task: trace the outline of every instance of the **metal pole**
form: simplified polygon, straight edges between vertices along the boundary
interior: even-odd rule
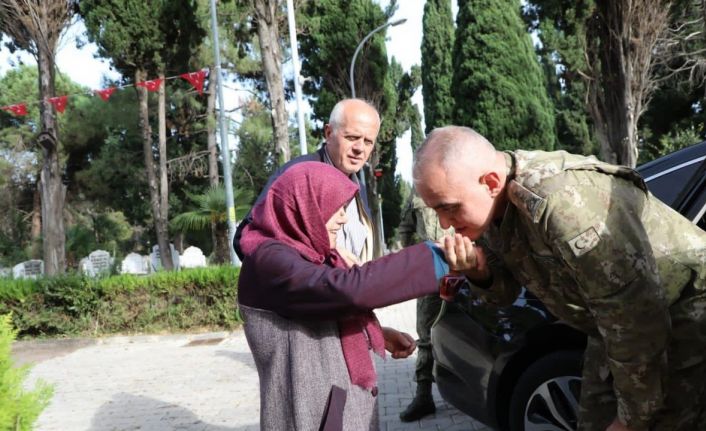
[[[378,212],[379,216],[380,236],[381,251],[383,255],[386,249],[386,246],[384,242],[384,227],[382,213],[381,203],[382,199],[381,194],[378,194]]]
[[[350,78],[350,82],[352,98],[356,97],[355,87],[354,80],[354,68],[356,59],[360,51],[365,43],[377,32],[389,26],[394,26],[405,23],[407,19],[401,19],[396,21],[388,22],[376,28],[366,35],[361,41],[358,45],[355,51],[351,61],[349,74]]]
[[[299,134],[300,152],[302,155],[307,154],[306,130],[304,120],[304,114],[302,104],[302,94],[300,78],[300,64],[298,54],[297,40],[296,33],[295,15],[294,11],[293,0],[287,0],[287,7],[288,21],[292,59],[294,70],[294,80],[297,110],[298,129]]]
[[[230,152],[226,128],[224,123],[225,113],[221,68],[217,19],[215,0],[210,0],[212,34],[214,50],[215,64],[215,72],[218,76],[217,83],[219,110],[218,121],[220,132],[221,154],[226,194],[227,216],[228,227],[229,247],[231,262],[234,266],[240,266],[240,262],[233,248],[232,242],[235,234],[236,224],[233,189],[230,162],[231,153]]]
[[[354,75],[354,68],[357,57],[364,44],[377,32],[389,26],[394,26],[402,24],[406,22],[406,19],[400,19],[392,22],[388,22],[376,28],[366,35],[357,46],[351,61],[349,72],[350,85],[352,98],[356,98]],[[380,193],[377,193],[379,228],[379,244],[381,255],[384,251],[384,229],[381,204],[382,199]],[[377,192],[377,185],[376,190]]]

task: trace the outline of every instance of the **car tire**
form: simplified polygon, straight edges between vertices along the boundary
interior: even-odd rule
[[[529,366],[518,380],[510,402],[509,423],[511,431],[576,431],[577,424],[583,352],[570,350],[568,351],[557,351],[542,357]]]

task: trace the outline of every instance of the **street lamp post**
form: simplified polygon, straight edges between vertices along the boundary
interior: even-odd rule
[[[355,62],[360,51],[366,42],[376,33],[390,26],[396,26],[405,23],[407,19],[400,19],[398,20],[384,23],[367,34],[357,46],[351,61],[349,74],[350,80],[351,94],[353,98],[356,98],[354,75]],[[381,200],[381,194],[376,193],[378,206],[379,234],[378,243],[380,247],[380,255],[384,250],[384,228],[382,216]],[[377,192],[377,184],[376,186],[376,191]],[[363,181],[365,176],[363,175]]]
[[[230,161],[231,156],[225,124],[225,109],[221,70],[217,17],[215,0],[211,0],[210,3],[212,34],[213,39],[215,64],[215,73],[217,76],[217,85],[219,108],[218,122],[220,131],[221,156],[223,165],[224,183],[226,194],[227,220],[228,228],[229,247],[231,262],[234,266],[240,266],[240,262],[234,250],[232,242],[235,234],[236,226],[236,221]]]
[[[361,41],[358,45],[355,51],[351,61],[349,74],[350,78],[351,93],[353,98],[357,97],[356,96],[354,80],[354,70],[356,59],[360,51],[366,42],[376,33],[390,26],[396,26],[405,23],[407,19],[399,19],[399,20],[388,22],[376,28],[366,35]]]
[[[301,155],[307,154],[307,147],[305,126],[303,108],[300,69],[296,33],[295,15],[293,3],[293,0],[287,0],[287,10],[290,39],[291,52],[294,71],[294,81],[297,110],[298,130],[299,134],[300,152]]]

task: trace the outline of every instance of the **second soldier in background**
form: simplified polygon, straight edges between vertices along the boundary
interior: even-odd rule
[[[417,343],[418,353],[415,369],[416,393],[414,399],[400,415],[400,419],[404,422],[411,422],[433,413],[436,410],[432,395],[432,386],[433,378],[432,374],[433,362],[430,334],[431,327],[439,313],[442,301],[438,295],[431,295],[417,299],[417,308],[416,327],[419,338]],[[447,235],[453,234],[453,228],[446,230],[442,229],[434,210],[427,207],[417,193],[413,190],[403,210],[402,217],[398,230],[398,237],[402,246],[406,247],[427,240],[435,241]]]

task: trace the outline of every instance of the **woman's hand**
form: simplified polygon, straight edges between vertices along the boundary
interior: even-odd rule
[[[491,275],[483,249],[473,243],[470,239],[459,234],[453,236],[449,236],[442,238],[441,243],[445,254],[446,260],[452,273],[461,274],[465,275],[470,281],[481,281],[488,280]]]
[[[383,336],[385,341],[385,349],[391,353],[392,358],[396,359],[405,358],[411,355],[414,351],[416,347],[416,342],[409,334],[401,332],[389,327],[382,327]]]

